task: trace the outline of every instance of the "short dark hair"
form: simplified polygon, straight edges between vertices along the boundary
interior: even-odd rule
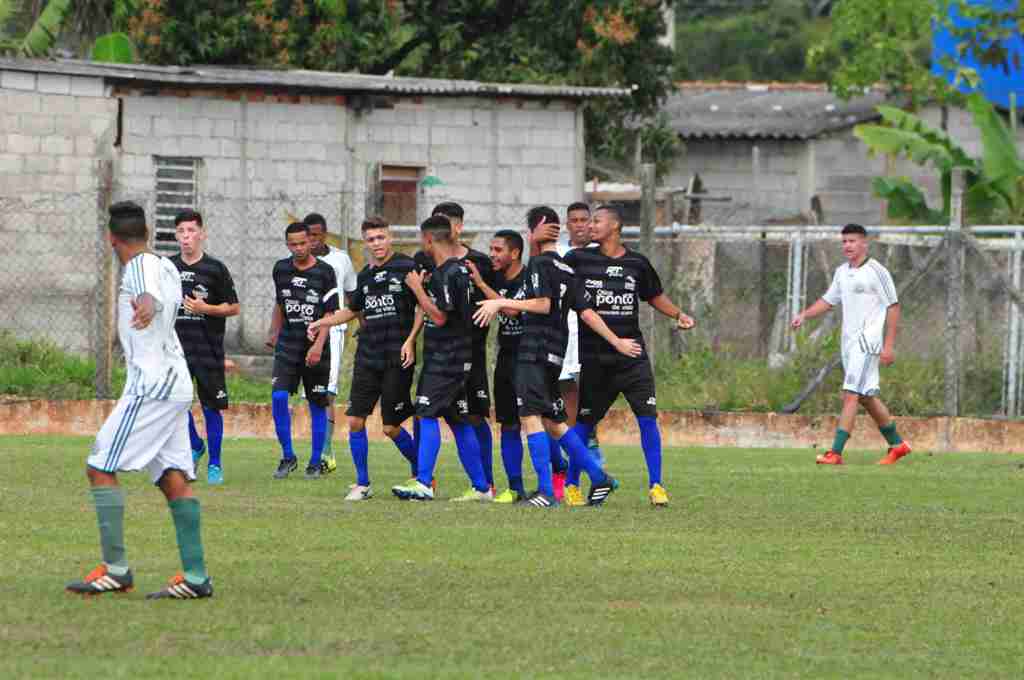
[[[183,222],[196,222],[199,226],[203,226],[203,220],[201,214],[197,211],[191,209],[187,209],[178,213],[175,217],[174,222],[175,226],[177,226]]]
[[[365,231],[373,229],[385,229],[389,228],[389,224],[383,217],[374,215],[372,216],[367,216],[362,223],[361,229],[365,232]]]
[[[293,222],[286,227],[285,233],[286,239],[289,234],[303,232],[309,233],[309,228],[308,224],[304,222]]]
[[[854,223],[849,223],[844,226],[841,231],[842,235],[854,234],[858,234],[865,237],[867,236],[867,231],[862,225]]]
[[[621,208],[614,204],[606,203],[598,206],[593,212],[604,211],[609,212],[614,215],[617,223],[621,226],[623,223],[623,217]]]
[[[313,213],[307,214],[303,221],[307,226],[318,225],[323,225],[325,233],[327,230],[327,223],[324,217],[320,213]]]
[[[524,251],[525,244],[523,238],[518,232],[506,228],[495,233],[494,237],[504,239],[509,248],[514,250],[518,250],[521,258]]]
[[[122,241],[133,242],[146,241],[148,234],[144,210],[140,205],[130,201],[123,201],[111,205],[109,209],[110,218],[109,227],[111,234]]]
[[[451,240],[452,236],[451,222],[444,214],[435,214],[425,220],[420,226],[421,232],[429,233],[435,238],[441,241],[446,241]]]
[[[581,202],[572,202],[568,207],[566,213],[567,214],[573,211],[580,210],[585,210],[589,215],[590,211],[590,207],[587,203]]]
[[[559,216],[553,209],[547,206],[537,206],[530,209],[527,215],[527,227],[532,232],[536,226],[542,223],[560,224]]]
[[[464,216],[464,210],[462,206],[454,202],[443,202],[436,205],[432,212],[432,216],[438,215],[442,215],[450,219],[463,220]]]

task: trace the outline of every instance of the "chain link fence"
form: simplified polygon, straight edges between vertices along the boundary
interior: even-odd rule
[[[759,224],[757,208],[738,202],[707,205],[698,227],[671,211],[678,221],[655,230],[650,253],[671,298],[699,320],[694,332],[678,333],[667,319],[646,320],[659,374],[659,402],[671,407],[719,410],[778,410],[796,405],[804,412],[834,412],[842,373],[833,364],[838,348],[838,311],[796,335],[788,329],[793,313],[823,294],[842,259],[837,228],[811,224]],[[365,262],[357,220],[380,207],[374,198],[347,192],[301,196],[281,194],[244,199],[202,193],[177,206],[173,192],[139,195],[114,193],[108,197],[96,192],[27,197],[0,197],[0,242],[7,256],[0,270],[0,330],[20,340],[46,340],[73,354],[95,358],[99,373],[116,342],[113,324],[114,290],[119,271],[105,236],[106,204],[113,200],[136,200],[157,220],[154,248],[163,255],[177,251],[163,221],[173,208],[197,207],[208,228],[207,252],[225,262],[234,277],[243,312],[228,321],[227,348],[232,355],[262,355],[274,300],[272,263],[285,256],[284,226],[312,211],[324,215],[335,243],[347,248],[357,269]],[[1021,288],[1023,242],[1020,228],[974,229],[954,250],[963,249],[962,290],[956,315],[950,316],[948,290],[959,278],[951,268],[950,239],[943,225],[930,228],[892,229],[873,238],[871,254],[891,271],[901,296],[903,318],[897,345],[897,365],[883,372],[883,394],[897,412],[927,415],[947,412],[949,354],[954,351],[959,414],[980,416],[1021,415],[1022,323],[1013,298]],[[465,241],[486,253],[492,233],[502,228],[524,230],[527,205],[516,203],[475,205],[435,190],[415,209],[418,220],[441,200],[455,200],[467,207]],[[412,222],[394,227],[400,250],[415,251],[419,232]],[[624,230],[629,246],[639,248],[641,229],[634,226]],[[956,325],[958,341],[951,350],[950,323]],[[678,394],[666,402],[660,392]],[[798,399],[815,382],[819,387]]]

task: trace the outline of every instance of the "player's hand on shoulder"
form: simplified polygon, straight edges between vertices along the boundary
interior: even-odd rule
[[[477,267],[473,261],[467,259],[464,263],[469,273],[470,277],[474,284],[479,285],[482,283],[482,278]]]

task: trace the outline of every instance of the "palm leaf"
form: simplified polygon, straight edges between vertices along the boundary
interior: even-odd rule
[[[25,56],[36,57],[46,56],[54,44],[71,9],[72,0],[50,0],[22,41],[19,52]]]
[[[1018,180],[1024,173],[1024,166],[1017,152],[1015,140],[992,104],[979,93],[974,93],[968,97],[967,106],[972,114],[975,124],[981,133],[983,149],[982,162],[982,171],[986,182],[1005,200],[1011,210],[1016,211],[1023,203],[1019,188]]]

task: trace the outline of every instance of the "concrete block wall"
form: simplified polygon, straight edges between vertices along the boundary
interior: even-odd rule
[[[0,269],[0,329],[9,329],[21,336],[45,337],[72,351],[85,353],[92,350],[100,257],[110,252],[99,242],[97,196],[100,161],[111,157],[116,130],[117,106],[101,79],[0,70],[0,253],[13,254]]]

